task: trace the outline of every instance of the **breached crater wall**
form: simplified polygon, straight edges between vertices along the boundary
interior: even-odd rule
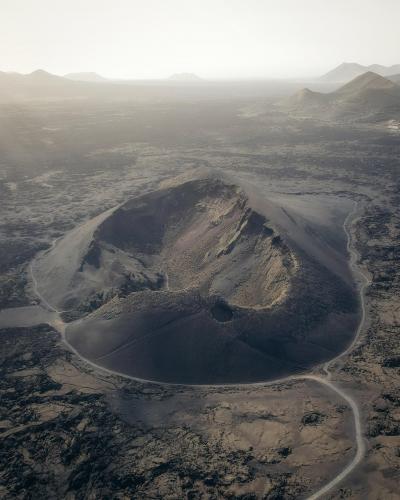
[[[92,220],[68,234],[34,265],[43,296],[71,319],[81,318],[69,324],[66,334],[69,342],[85,357],[101,365],[139,378],[180,383],[224,383],[263,380],[302,370],[334,355],[350,340],[357,318],[357,306],[351,284],[338,270],[338,251],[319,238],[310,251],[310,226],[288,210],[267,202],[261,210],[258,201],[232,182],[216,177],[205,177],[182,182],[136,198]]]

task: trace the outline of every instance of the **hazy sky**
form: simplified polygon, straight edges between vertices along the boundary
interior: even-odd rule
[[[41,68],[57,74],[79,71],[96,71],[106,76],[128,78],[153,78],[164,77],[176,72],[192,72],[207,78],[230,78],[306,76],[321,73],[344,61],[355,61],[365,64],[375,63],[388,64],[400,63],[400,0],[0,0],[0,70],[27,72]]]

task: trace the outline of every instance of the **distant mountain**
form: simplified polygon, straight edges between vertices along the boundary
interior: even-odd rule
[[[31,73],[23,75],[15,74],[15,78],[18,80],[17,83],[21,88],[34,89],[34,91],[40,90],[46,91],[50,91],[54,88],[57,92],[60,90],[69,87],[71,83],[70,81],[60,76],[53,74],[41,69],[39,69]]]
[[[108,80],[95,73],[77,73],[64,76],[58,76],[40,69],[28,74],[5,72],[0,72],[0,102],[38,101],[47,101],[83,99],[108,99],[147,100],[152,96],[156,99],[162,98],[171,99],[171,84],[166,84],[166,80],[149,84],[126,80],[118,81]],[[203,81],[195,75],[184,73],[170,77],[176,82],[177,87],[191,87],[191,91],[195,92],[203,86],[194,83]]]
[[[36,70],[31,73],[23,76],[27,80],[39,82],[43,83],[59,81],[60,82],[64,80],[62,77],[52,74],[44,70],[40,69]]]
[[[382,65],[375,64],[368,66],[364,66],[357,63],[343,63],[326,74],[319,79],[325,82],[340,83],[349,81],[369,71],[377,74],[381,76],[388,76],[400,73],[400,64],[387,67]]]
[[[0,100],[3,101],[13,100],[60,99],[68,98],[77,92],[76,83],[65,78],[49,73],[40,69],[28,74],[11,73],[0,72]]]
[[[394,65],[387,67],[386,68],[383,76],[387,76],[386,77],[391,75],[400,73],[400,64],[395,64],[397,65]]]
[[[194,82],[203,81],[200,77],[193,73],[177,73],[170,76],[169,79],[170,80],[185,82]]]
[[[65,82],[64,78],[47,72],[40,69],[28,74],[22,74],[14,72],[6,73],[8,72],[0,72],[0,82],[5,82],[25,84],[45,84],[52,83],[50,84]]]
[[[94,72],[79,72],[77,73],[69,73],[65,75],[64,74],[64,78],[75,81],[90,82],[107,82],[108,80],[102,76]]]
[[[308,89],[303,89],[282,103],[283,107],[291,112],[306,115],[330,118],[372,121],[383,121],[400,117],[400,86],[388,79],[369,71],[357,77],[336,91],[326,94],[312,91]]]
[[[363,66],[364,70],[363,73],[369,71],[373,72],[380,75],[381,76],[386,76],[388,73],[389,69],[390,68],[383,65],[375,64],[373,64],[369,66]]]
[[[362,74],[368,70],[363,66],[356,63],[342,63],[342,64],[325,74],[320,79],[327,82],[344,82],[349,81]]]
[[[119,99],[147,101],[151,98],[158,99],[172,99],[176,98],[176,93],[170,91],[172,87],[182,87],[183,91],[181,95],[186,97],[188,90],[195,95],[201,95],[203,86],[195,83],[202,81],[198,76],[190,74],[179,74],[172,77],[176,83],[172,83],[165,80],[147,82],[107,80],[94,73],[81,73],[69,74],[63,77],[52,74],[40,69],[29,74],[0,72],[0,103],[9,102],[32,101],[43,101],[101,99]],[[225,93],[216,86],[216,95],[225,97]]]

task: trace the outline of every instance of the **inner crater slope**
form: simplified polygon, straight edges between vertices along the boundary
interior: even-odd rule
[[[66,332],[66,339],[81,355],[101,366],[142,379],[175,383],[208,384],[263,381],[304,370],[335,355],[351,341],[358,315],[358,307],[343,245],[294,210],[260,198],[251,189],[217,176],[205,177],[170,183],[158,190],[138,197],[102,214],[70,232],[33,264],[40,292],[69,322]]]

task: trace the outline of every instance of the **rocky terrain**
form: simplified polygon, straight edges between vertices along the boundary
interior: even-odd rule
[[[359,498],[387,498],[394,499],[398,497],[397,489],[400,479],[400,398],[399,388],[400,362],[400,348],[398,340],[400,329],[399,275],[400,227],[400,214],[398,207],[400,192],[398,183],[394,183],[391,195],[387,200],[371,204],[364,216],[357,224],[357,243],[361,256],[361,261],[372,277],[372,282],[367,295],[369,322],[362,344],[346,359],[339,374],[341,379],[352,386],[358,385],[357,392],[362,403],[366,438],[369,444],[368,452],[365,462],[356,477],[353,495]]]
[[[45,326],[33,329],[2,330],[1,409],[0,421],[1,441],[0,495],[4,498],[91,498],[111,496],[115,498],[257,498],[297,498],[320,480],[335,473],[351,453],[351,430],[346,423],[348,411],[341,401],[325,393],[313,383],[293,383],[280,387],[257,387],[204,390],[182,388],[171,390],[155,385],[129,383],[120,379],[92,372],[60,344],[57,333]],[[315,461],[319,463],[319,474],[312,474],[310,468]],[[290,399],[282,399],[282,390]]]
[[[359,200],[359,210],[351,230],[363,270],[371,275],[372,283],[367,292],[367,323],[354,350],[332,365],[332,380],[352,395],[360,407],[366,450],[361,464],[326,496],[332,499],[398,499],[399,439],[398,293],[399,205],[400,187],[398,183],[400,134],[384,123],[344,123],[289,114],[256,100],[172,105],[161,103],[146,106],[137,104],[41,103],[2,107],[0,118],[1,181],[0,188],[1,308],[33,304],[39,300],[32,292],[28,265],[33,257],[61,236],[120,203],[155,190],[163,178],[205,166],[222,169],[277,197],[289,197],[299,212],[306,196],[321,197],[319,213],[331,198]],[[30,327],[1,330],[2,391],[1,398],[1,495],[5,498],[85,498],[110,496],[140,498],[284,498],[306,498],[342,471],[356,453],[351,411],[345,401],[321,385],[310,381],[204,390],[130,382],[89,367],[66,350],[53,328]]]

